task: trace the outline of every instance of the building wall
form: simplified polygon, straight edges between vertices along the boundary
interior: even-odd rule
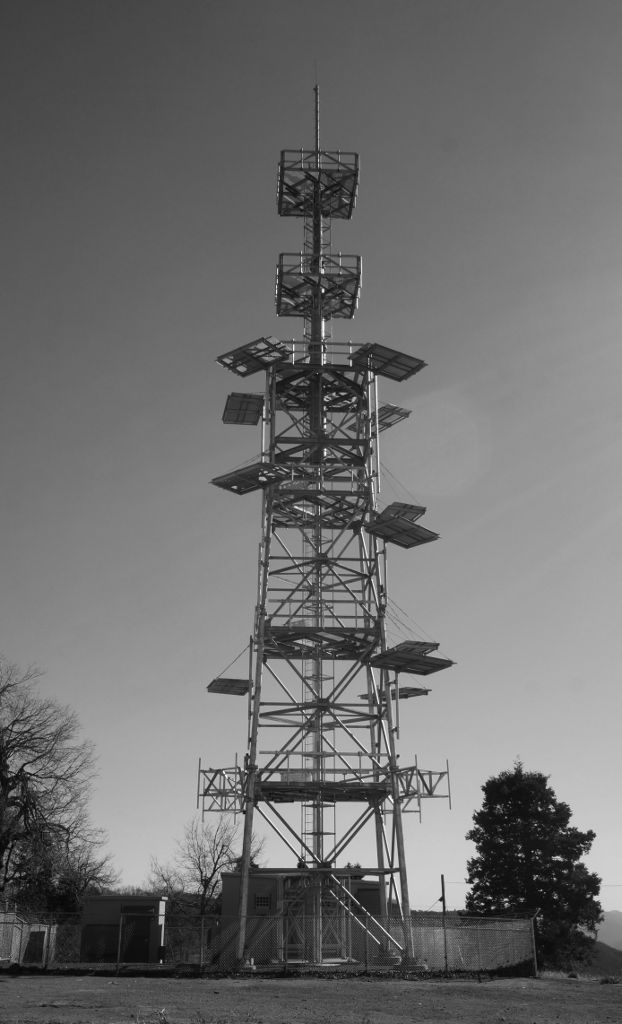
[[[300,889],[305,877],[299,873],[258,870],[250,872],[246,935],[249,954],[257,964],[287,960],[309,960],[315,947],[314,918],[317,889],[314,885]],[[369,938],[367,931],[368,913],[377,918],[380,912],[380,881],[354,877],[343,880],[360,906],[354,905],[350,914],[334,900],[331,912],[324,903],[322,934],[323,956],[344,959],[362,955]],[[226,956],[237,932],[240,888],[240,873],[227,871],[222,878],[222,911],[220,956]]]
[[[166,897],[105,895],[86,898],[82,914],[81,959],[85,962],[115,962],[117,958],[126,963],[154,963],[160,960],[165,937],[165,919]]]

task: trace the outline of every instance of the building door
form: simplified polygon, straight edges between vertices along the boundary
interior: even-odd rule
[[[127,963],[149,963],[149,951],[151,924],[151,916],[144,914],[140,915],[125,914],[123,918],[122,946],[121,961]]]

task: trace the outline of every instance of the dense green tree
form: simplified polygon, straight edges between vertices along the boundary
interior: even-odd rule
[[[110,891],[118,882],[118,874],[113,866],[111,856],[103,847],[105,836],[102,831],[84,823],[84,827],[70,836],[67,841],[60,842],[49,836],[43,843],[31,842],[22,845],[22,855],[17,865],[16,877],[12,890],[13,897],[21,909],[33,911],[74,914],[80,910],[85,895]]]
[[[538,959],[541,966],[567,967],[590,956],[602,910],[599,902],[600,878],[587,870],[581,859],[590,849],[595,836],[593,831],[582,832],[570,825],[571,811],[568,804],[558,801],[544,774],[526,771],[518,761],[513,769],[490,778],[483,787],[484,798],[482,808],[473,815],[474,826],[465,837],[475,843],[477,853],[467,864],[467,881],[472,887],[467,897],[466,908],[469,912],[490,915],[525,913],[534,914]]]

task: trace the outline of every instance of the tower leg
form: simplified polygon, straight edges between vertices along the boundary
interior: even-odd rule
[[[397,761],[395,745],[395,731],[388,673],[383,673],[383,689],[386,696],[386,707],[389,743],[390,768],[393,805],[393,829],[397,853],[402,907],[402,919],[404,942],[404,957],[408,960],[414,959],[414,952],[412,934],[412,926],[406,860],[401,802],[401,795],[399,787]]]
[[[385,928],[388,915],[386,883],[382,873],[385,866],[384,848],[383,839],[383,819],[381,807],[376,806],[374,814],[375,819],[376,847],[377,864],[379,871],[379,900],[380,914]]]
[[[238,915],[239,923],[237,950],[236,954],[238,965],[243,965],[245,958],[248,906],[249,882],[253,828],[254,792],[254,784],[255,776],[253,771],[249,777],[248,798],[244,821],[243,845],[241,863],[239,911]]]
[[[414,951],[412,933],[412,925],[405,854],[402,814],[399,799],[395,799],[393,808],[395,833],[398,856],[400,884],[402,904],[404,943],[404,953],[407,960],[414,960]],[[397,779],[393,774],[394,791],[397,787]]]
[[[259,600],[257,616],[257,640],[255,646],[255,675],[251,693],[248,750],[245,767],[244,822],[243,845],[241,863],[240,892],[238,917],[239,923],[237,950],[237,960],[240,965],[244,962],[246,942],[249,886],[253,833],[253,819],[256,795],[257,771],[257,749],[263,663],[265,622],[266,618],[267,568],[270,548],[270,532],[269,528],[271,501],[269,496],[264,494],[263,511],[264,539],[260,548],[259,565]]]

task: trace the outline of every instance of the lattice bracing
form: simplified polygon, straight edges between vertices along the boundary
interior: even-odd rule
[[[408,639],[390,647],[386,636],[388,544],[410,549],[438,537],[419,522],[425,508],[396,501],[380,512],[379,433],[407,418],[409,410],[377,401],[379,378],[405,382],[426,365],[421,359],[376,342],[357,346],[332,341],[330,321],[355,315],[361,283],[361,258],[332,251],[331,220],[348,221],[354,208],[358,187],[358,156],[321,149],[318,142],[313,150],[284,150],[280,159],[277,198],[279,214],[303,220],[303,251],[280,255],[276,283],[276,314],[304,320],[304,341],[263,337],[225,353],[218,361],[239,376],[264,373],[263,393],[229,395],[224,418],[230,424],[261,424],[261,453],[252,463],[213,478],[214,485],[240,495],[256,493],[261,497],[261,533],[257,571],[257,597],[249,678],[220,676],[207,687],[213,695],[248,697],[248,745],[239,769],[200,769],[199,802],[204,810],[241,811],[245,820],[240,884],[238,956],[243,959],[254,817],[259,816],[281,838],[285,851],[301,866],[300,887],[309,890],[299,904],[319,922],[305,946],[319,962],[336,933],[333,923],[352,903],[339,878],[340,864],[360,841],[375,849],[379,907],[385,917],[390,906],[398,909],[405,927],[400,952],[412,953],[407,922],[410,914],[402,813],[421,810],[422,800],[449,796],[448,773],[399,766],[397,751],[401,703],[429,692],[424,686],[401,686],[401,673],[428,675],[452,664],[437,654],[438,643]],[[383,934],[376,920],[373,934]]]
[[[289,767],[290,755],[285,766],[260,770],[257,777],[256,799],[267,805],[264,813],[268,813],[272,805],[302,803],[312,800],[320,800],[324,803],[353,803],[371,806],[393,800],[394,791],[391,770],[387,765],[382,771],[359,773],[350,768],[332,768],[319,777],[311,768]],[[243,772],[237,768],[223,769],[202,768],[198,796],[204,810],[226,811],[243,809],[246,792]],[[414,765],[403,768],[393,774],[397,784],[403,811],[410,810],[420,813],[421,800],[428,798],[449,798],[448,771],[429,771]]]
[[[311,218],[318,207],[323,218],[348,219],[352,216],[356,199],[358,183],[358,154],[309,150],[282,151],[279,167],[277,204],[279,215]]]
[[[361,279],[361,258],[354,255],[323,256],[319,273],[314,264],[314,257],[306,253],[282,253],[277,268],[276,299],[277,315],[305,318],[312,317],[318,290],[321,294],[322,313],[325,318],[353,318],[357,306]]]

